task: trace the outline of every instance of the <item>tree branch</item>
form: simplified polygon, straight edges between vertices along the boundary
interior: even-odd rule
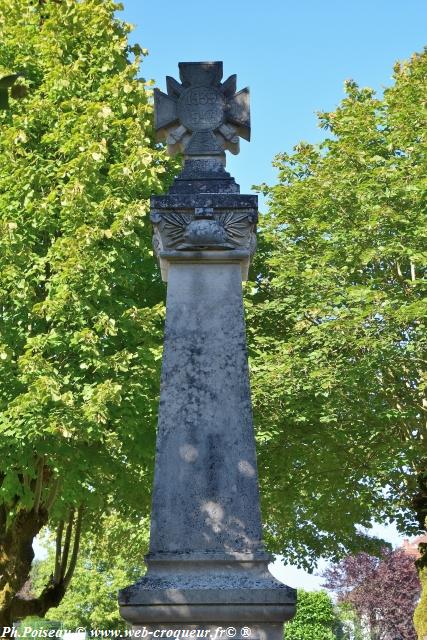
[[[42,489],[43,489],[43,482],[44,460],[44,455],[39,458],[37,465],[37,473],[35,489],[34,494],[34,513],[38,513],[40,505]]]
[[[55,584],[59,583],[60,578],[61,566],[62,537],[63,536],[64,522],[65,521],[61,520],[58,525],[57,529],[56,538],[55,565],[54,576],[54,582]]]
[[[71,509],[66,531],[62,556],[61,565],[60,569],[59,582],[63,582],[67,566],[72,532],[74,517],[75,510]]]
[[[61,544],[63,536],[64,525],[64,521],[60,521],[57,528],[55,564],[55,576],[46,585],[38,597],[27,599],[18,593],[14,596],[9,608],[11,619],[21,619],[28,616],[34,616],[43,617],[50,608],[58,606],[62,600],[65,594],[74,572],[77,560],[81,535],[83,508],[81,505],[75,515],[75,509],[71,509],[68,520],[66,530],[63,550],[61,555]],[[72,554],[69,565],[67,570],[68,559],[74,523],[75,529]]]
[[[76,522],[72,553],[69,566],[64,578],[64,586],[66,590],[68,587],[74,572],[77,560],[78,554],[81,535],[82,520],[83,512],[83,507],[84,506],[80,505],[77,512]]]
[[[45,505],[47,511],[50,512],[51,509],[57,497],[59,488],[59,477],[55,478],[51,486]]]

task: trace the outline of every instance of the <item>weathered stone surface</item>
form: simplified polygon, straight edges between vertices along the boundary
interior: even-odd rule
[[[239,151],[239,136],[250,140],[250,130],[249,92],[248,87],[236,93],[236,75],[231,76],[222,84],[222,62],[192,62],[179,64],[181,84],[172,78],[167,76],[167,95],[156,88],[154,92],[155,104],[155,126],[160,140],[166,139],[171,154],[181,151],[189,157],[221,156],[226,148],[236,155]]]
[[[225,171],[224,164],[220,159],[214,158],[206,158],[202,159],[187,159],[181,173],[175,180],[169,191],[169,194],[180,193],[186,194],[209,193],[239,193],[239,187],[229,173]]]
[[[224,262],[244,261],[244,268],[242,272],[242,279],[247,279],[247,274],[250,256],[254,253],[256,245],[255,231],[257,218],[253,210],[249,208],[235,209],[214,209],[210,207],[197,207],[193,209],[160,209],[152,210],[151,219],[154,227],[153,246],[159,261],[164,282],[168,281],[168,274],[169,264],[173,261],[186,261],[195,259],[189,252],[205,252],[196,257],[201,262],[214,258],[207,251],[224,251],[224,256],[217,256],[217,260]],[[231,254],[237,250],[236,255]]]
[[[135,624],[160,622],[169,629],[172,622],[182,621],[218,624],[222,621],[243,625],[283,622],[294,613],[295,592],[272,577],[267,568],[269,557],[263,548],[247,360],[241,286],[241,268],[238,257],[226,264],[216,262],[219,253],[200,252],[205,254],[205,263],[199,257],[180,262],[172,262],[169,267],[167,307],[151,529],[147,574],[139,583],[121,591],[120,598],[122,615]]]
[[[160,265],[163,279],[166,283],[168,279],[168,268],[171,261],[181,261],[190,259],[190,252],[225,251],[224,256],[215,259],[225,262],[240,261],[242,266],[242,279],[247,279],[250,258],[256,247],[256,225],[258,218],[257,197],[252,195],[240,195],[238,186],[225,170],[220,161],[210,158],[203,160],[187,160],[181,173],[171,186],[168,195],[151,197],[151,219],[154,229],[153,246]],[[213,258],[212,254],[205,254],[201,259]],[[230,251],[237,251],[236,256],[231,256]],[[181,256],[180,251],[186,254]]]
[[[251,552],[261,550],[261,528],[255,452],[253,436],[241,289],[240,264],[213,264],[174,263],[169,270],[167,309],[160,404],[150,552],[191,551]]]

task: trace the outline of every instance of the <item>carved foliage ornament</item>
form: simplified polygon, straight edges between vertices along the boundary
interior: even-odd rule
[[[154,225],[154,232],[153,245],[157,255],[163,251],[223,250],[228,249],[241,249],[246,250],[251,254],[255,251],[256,241],[255,231],[256,217],[252,212],[245,211],[235,212],[225,212],[213,214],[211,210],[205,208],[200,211],[196,210],[195,214],[189,213],[161,212],[163,213],[152,212],[151,219]]]
[[[171,77],[167,76],[167,95],[156,88],[154,92],[155,106],[155,126],[159,140],[166,139],[169,153],[174,154],[181,151],[187,156],[209,156],[222,155],[226,148],[234,154],[239,153],[239,136],[250,140],[249,88],[236,92],[236,75],[230,76],[225,82],[221,83],[223,73],[222,62],[190,62],[179,64],[181,84]]]

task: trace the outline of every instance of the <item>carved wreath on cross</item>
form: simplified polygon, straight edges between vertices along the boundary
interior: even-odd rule
[[[222,62],[196,62],[194,63],[179,63],[181,84],[171,77],[167,76],[167,95],[156,88],[154,92],[155,104],[155,126],[159,139],[166,139],[169,153],[173,154],[182,151],[188,156],[222,155],[226,148],[234,154],[239,153],[239,136],[250,140],[249,88],[236,92],[236,75],[230,76],[225,82],[221,83],[223,72]]]

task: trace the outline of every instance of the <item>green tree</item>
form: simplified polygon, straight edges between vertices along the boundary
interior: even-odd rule
[[[60,621],[62,628],[71,630],[80,627],[88,629],[125,629],[125,623],[119,614],[117,595],[118,590],[134,582],[145,573],[144,556],[148,549],[149,519],[125,519],[120,515],[113,513],[102,517],[99,530],[94,534],[88,533],[82,537],[79,556],[72,580],[63,599],[57,608],[51,608],[46,615],[46,621]],[[31,575],[31,586],[35,593],[39,592],[48,581],[54,570],[55,558],[54,545],[50,537],[47,541],[48,557],[44,560],[36,562]]]
[[[419,575],[421,586],[421,596],[415,609],[414,616],[414,626],[419,640],[424,640],[427,634],[427,568],[424,564],[419,571]]]
[[[339,621],[336,630],[336,634],[339,639],[346,640],[368,640],[372,637],[369,632],[365,624],[362,622],[352,606],[346,603],[339,603],[334,606]]]
[[[153,454],[163,310],[163,288],[154,266],[147,212],[149,195],[163,190],[176,167],[153,141],[151,91],[148,83],[137,77],[143,49],[128,44],[129,25],[114,17],[120,6],[109,0],[0,0],[0,76],[22,73],[28,95],[19,101],[9,98],[9,109],[0,112],[0,436],[0,627],[27,615],[41,615],[61,601],[76,564],[81,530],[96,527],[101,515],[113,508],[126,516],[143,515],[148,504]],[[54,576],[37,596],[28,600],[18,595],[28,576],[33,558],[32,541],[45,524],[58,533]]]
[[[401,532],[413,533],[423,526],[427,507],[426,412],[426,300],[425,295],[426,253],[426,133],[427,51],[394,68],[394,83],[379,99],[371,89],[360,89],[353,80],[346,83],[346,97],[334,112],[320,114],[319,123],[331,135],[318,146],[300,143],[293,154],[280,154],[274,162],[280,173],[277,185],[261,187],[268,199],[269,210],[262,220],[263,240],[254,266],[255,284],[247,300],[253,397],[259,447],[259,463],[269,546],[295,563],[311,566],[320,555],[335,559],[358,550],[373,551],[359,527],[369,527],[372,519],[396,521]]]
[[[285,636],[286,640],[333,640],[336,638],[334,631],[339,625],[332,601],[329,595],[324,591],[306,592],[308,591],[298,590],[296,615],[290,622],[285,625]]]

